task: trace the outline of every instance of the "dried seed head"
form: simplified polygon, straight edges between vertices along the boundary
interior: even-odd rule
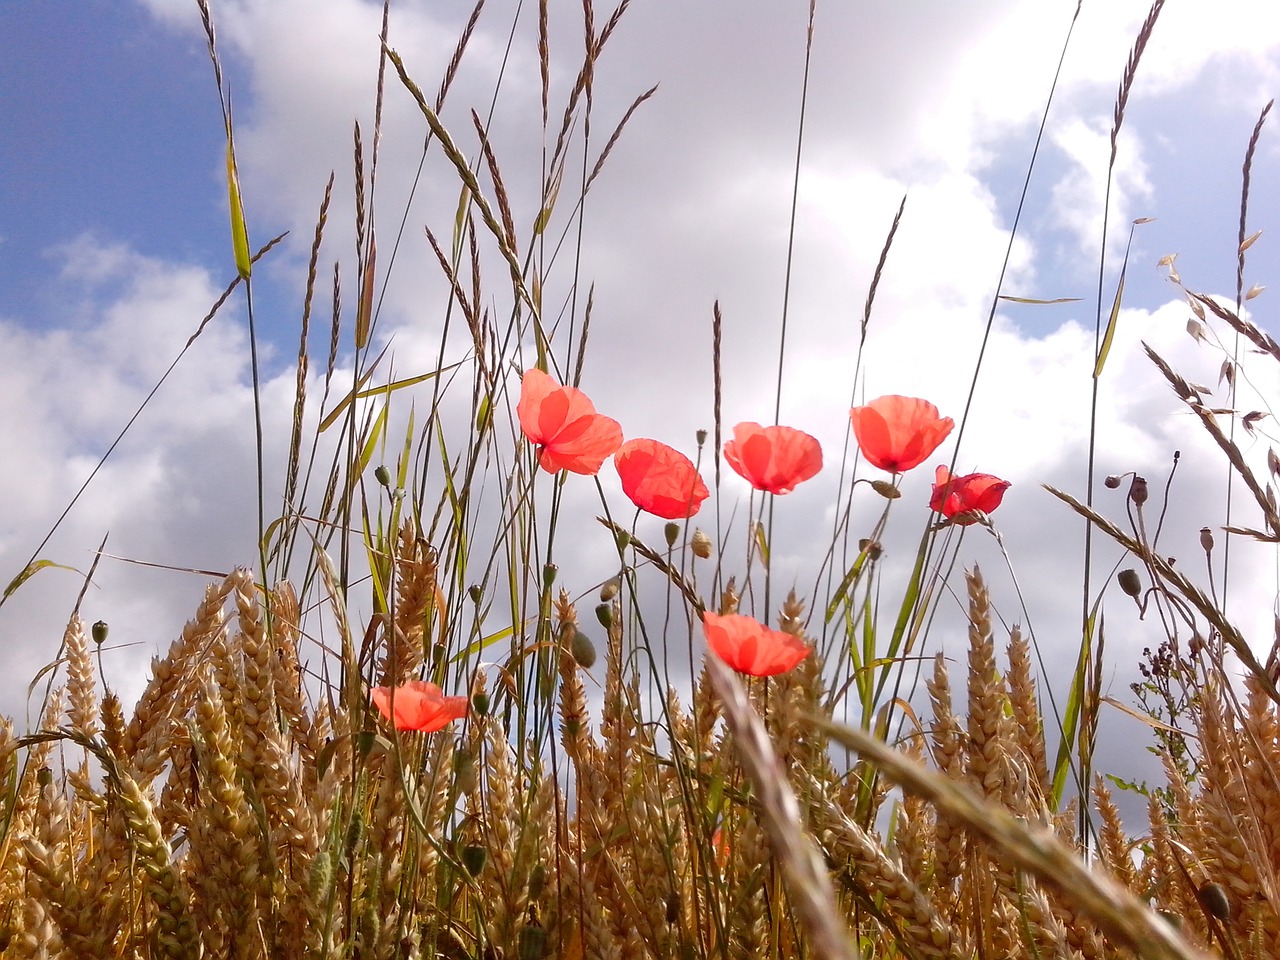
[[[462,794],[470,793],[475,789],[478,783],[478,772],[474,756],[466,750],[460,749],[454,752],[452,764],[457,791]]]
[[[1200,544],[1207,554],[1211,553],[1214,547],[1214,538],[1211,529],[1207,526],[1200,529]]]
[[[876,561],[880,559],[883,549],[881,543],[865,538],[859,540],[858,546],[860,552],[865,552],[869,560]]]
[[[1121,477],[1118,475],[1108,475],[1104,481],[1104,486],[1109,489],[1114,489],[1118,488],[1121,482]]]
[[[735,578],[730,577],[725,586],[722,592],[718,613],[723,616],[735,614],[738,612],[740,598],[736,588]]]
[[[1141,506],[1148,500],[1148,492],[1147,481],[1142,477],[1135,474],[1131,482],[1129,493],[1129,498],[1135,505]]]
[[[712,543],[709,536],[700,528],[694,530],[691,540],[691,548],[694,555],[701,559],[708,559],[712,553]]]
[[[1125,594],[1131,597],[1138,597],[1142,592],[1142,586],[1138,572],[1132,568],[1127,568],[1120,571],[1116,578],[1120,587]]]
[[[1207,882],[1201,886],[1197,892],[1197,898],[1206,912],[1221,922],[1226,922],[1230,920],[1232,912],[1231,902],[1224,887],[1216,882]]]

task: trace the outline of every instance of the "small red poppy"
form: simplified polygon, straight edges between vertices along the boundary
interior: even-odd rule
[[[930,456],[953,429],[954,421],[950,418],[941,418],[935,405],[922,399],[890,395],[877,398],[864,406],[852,408],[851,417],[854,433],[863,454],[873,466],[895,473],[904,472],[917,466]]]
[[[811,648],[796,636],[768,628],[751,617],[737,614],[725,615],[704,612],[702,616],[705,634],[709,647],[728,665],[739,672],[753,676],[771,676],[789,671],[811,653]]]
[[[614,456],[614,461],[624,492],[640,509],[668,520],[685,519],[697,513],[701,504],[710,494],[692,461],[674,448],[651,439],[634,439],[624,443]]]
[[[396,729],[429,732],[440,730],[450,722],[465,717],[469,707],[468,697],[459,696],[444,696],[439,686],[430,682],[414,680],[394,688],[394,699],[390,688],[376,687],[371,690],[371,698],[384,717],[393,721]]]
[[[1004,493],[1011,483],[989,474],[977,473],[961,476],[950,476],[947,466],[939,465],[936,470],[930,503],[930,507],[961,526],[973,523],[977,518],[972,512],[977,511],[989,514],[1001,504]]]
[[[817,474],[822,468],[822,452],[819,442],[813,437],[794,428],[783,426],[763,426],[754,422],[741,422],[734,427],[734,438],[724,444],[723,452],[729,465],[756,489],[776,494],[788,494],[795,486]]]
[[[547,374],[532,367],[523,376],[517,415],[526,438],[541,447],[539,462],[543,469],[553,473],[563,470],[585,475],[596,475],[605,460],[615,452],[622,442],[622,429],[615,420],[597,413],[590,399],[580,390],[559,384]]]

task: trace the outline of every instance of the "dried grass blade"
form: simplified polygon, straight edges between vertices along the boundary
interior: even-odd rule
[[[1106,931],[1109,936],[1148,960],[1205,960],[1205,955],[1183,941],[1166,921],[1112,879],[1092,870],[1047,829],[1035,830],[999,806],[982,801],[969,788],[906,757],[866,731],[837,724],[821,717],[809,716],[809,721],[843,746],[860,754],[893,782],[928,801],[942,815],[961,824],[1000,850],[1012,864],[1035,875],[1042,883],[1069,892],[1073,903]]]
[[[712,656],[706,660],[707,672],[723,705],[726,724],[733,736],[733,743],[751,780],[759,802],[758,813],[782,870],[791,904],[812,941],[815,955],[832,960],[855,960],[848,930],[840,917],[831,880],[819,853],[802,827],[799,806],[761,719],[751,707],[745,687],[725,664]]]

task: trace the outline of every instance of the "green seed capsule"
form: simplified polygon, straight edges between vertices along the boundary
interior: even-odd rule
[[[591,640],[579,630],[575,630],[570,646],[570,651],[577,664],[584,669],[590,669],[597,660],[597,651]]]
[[[595,611],[596,616],[601,625],[607,630],[612,627],[613,615],[611,603],[602,603],[596,606]]]
[[[384,465],[379,465],[374,471],[375,479],[383,486],[389,488],[391,483],[391,475],[389,469]]]
[[[102,620],[98,620],[91,626],[91,635],[95,644],[100,645],[106,641],[109,631],[109,627],[106,621]]]

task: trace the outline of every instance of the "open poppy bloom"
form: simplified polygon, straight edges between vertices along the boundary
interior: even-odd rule
[[[873,466],[895,473],[904,472],[917,466],[930,456],[953,429],[954,421],[950,418],[941,418],[936,406],[923,399],[889,395],[877,398],[864,406],[851,408],[851,417],[854,433],[862,453]]]
[[[463,696],[444,696],[439,686],[430,682],[414,680],[394,688],[394,698],[390,688],[376,687],[371,690],[372,700],[384,717],[393,722],[396,729],[429,732],[440,730],[450,722],[465,717],[469,708],[469,699]]]
[[[961,476],[951,476],[947,467],[938,465],[929,506],[957,524],[968,525],[978,519],[973,512],[991,513],[999,506],[1010,482],[989,474],[977,473]]]
[[[759,677],[776,675],[791,670],[811,653],[811,649],[802,640],[791,634],[770,629],[751,617],[736,614],[724,615],[704,612],[702,616],[705,635],[709,646],[727,665],[741,673]]]
[[[624,443],[614,456],[614,461],[624,492],[640,509],[668,520],[685,519],[697,513],[701,504],[710,494],[692,461],[674,448],[650,439],[634,439]]]
[[[590,399],[580,390],[559,384],[547,374],[531,367],[523,376],[517,414],[525,437],[541,447],[539,462],[542,468],[552,473],[565,470],[584,475],[596,475],[604,461],[616,451],[622,442],[622,429],[615,420],[597,413]]]
[[[774,426],[764,427],[754,422],[743,422],[734,426],[734,438],[724,444],[723,452],[729,465],[756,489],[776,494],[788,494],[795,486],[817,474],[822,469],[822,452],[819,442],[813,437],[792,427]]]

